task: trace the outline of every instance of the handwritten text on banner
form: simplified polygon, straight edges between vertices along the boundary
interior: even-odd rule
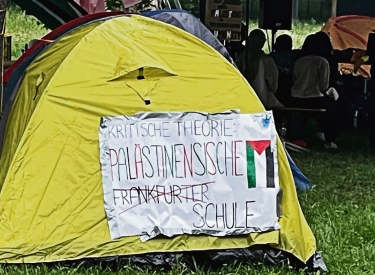
[[[112,238],[139,235],[143,241],[160,234],[171,236],[182,234],[205,234],[220,236],[242,234],[279,229],[277,208],[279,187],[275,129],[271,112],[257,114],[205,115],[193,113],[189,115],[176,113],[149,116],[145,114],[132,117],[107,117],[102,119],[100,131],[100,146],[105,206]]]

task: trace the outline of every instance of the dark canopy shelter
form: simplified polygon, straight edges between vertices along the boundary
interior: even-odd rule
[[[35,16],[38,20],[42,22],[46,27],[50,29],[54,29],[68,22],[84,15],[88,15],[87,11],[78,4],[73,0],[14,0],[12,1],[21,8],[26,11],[27,14]]]

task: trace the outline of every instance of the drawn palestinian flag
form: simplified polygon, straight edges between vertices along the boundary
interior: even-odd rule
[[[257,141],[246,141],[247,165],[247,170],[248,188],[275,188],[275,165],[274,154],[271,150],[271,140],[261,140]]]

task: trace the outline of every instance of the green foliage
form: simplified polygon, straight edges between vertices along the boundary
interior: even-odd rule
[[[276,33],[276,37],[282,34],[288,34],[292,37],[293,41],[293,46],[296,50],[297,49],[301,47],[307,35],[313,33],[320,31],[323,25],[319,24],[315,24],[317,23],[312,21],[308,21],[300,20],[302,21],[297,21],[293,23],[293,28],[291,31],[281,30]],[[258,28],[258,22],[256,21],[251,21],[249,27],[249,31]],[[266,53],[270,53],[270,48],[271,46],[266,43],[263,49]],[[270,42],[271,40],[271,32],[269,29],[267,36],[269,39]]]
[[[135,13],[139,13],[151,10],[152,6],[152,0],[142,0],[140,3],[133,6],[127,9],[124,7],[122,0],[106,0],[106,8],[109,10],[127,10],[127,11]]]
[[[199,0],[180,0],[180,3],[183,9],[190,12],[191,13],[196,17],[198,18],[200,17],[200,13]]]
[[[142,0],[140,3],[135,5],[130,8],[129,9],[130,12],[139,13],[141,13],[147,11],[152,10],[153,5],[152,4],[152,0]]]
[[[6,17],[6,34],[12,36],[12,59],[16,59],[22,54],[22,50],[25,48],[25,44],[29,43],[32,39],[41,38],[50,31],[35,18],[31,16],[26,16],[24,12],[17,6],[13,5],[8,7]]]
[[[331,6],[332,2],[331,1],[321,0],[299,0],[299,18],[308,19],[313,18],[319,22],[324,22],[328,20],[328,19],[331,15]]]
[[[109,10],[122,10],[124,9],[123,2],[120,0],[108,0],[104,1],[106,2],[106,8]]]
[[[180,3],[182,8],[185,10],[190,12],[195,16],[199,18],[199,0],[181,0]],[[126,10],[137,13],[146,11],[150,10],[153,6],[152,4],[152,0],[143,0],[140,3]],[[125,9],[121,0],[106,0],[106,5],[108,10],[125,10]],[[170,2],[173,9],[174,4],[173,0],[170,0]],[[235,0],[233,1],[237,1],[239,0]]]
[[[9,7],[7,8],[12,8],[16,7],[16,5],[12,0],[8,0],[7,6]]]
[[[331,14],[331,1],[325,0],[298,0],[298,18],[302,20],[309,20],[312,18],[318,22],[326,22],[329,18]],[[254,1],[250,1],[250,16],[251,20],[257,20],[259,16],[259,1]]]
[[[318,24],[316,21],[312,20],[303,20],[299,21],[295,21],[293,24],[293,30],[291,31],[278,31],[276,36],[286,33],[292,36],[294,48],[300,48],[302,45],[307,35],[313,33],[320,31],[323,26],[323,24]]]

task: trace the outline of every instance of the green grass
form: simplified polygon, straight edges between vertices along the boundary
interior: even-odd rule
[[[306,218],[316,237],[319,250],[323,251],[325,261],[332,274],[375,274],[374,264],[375,260],[375,247],[374,243],[375,227],[375,206],[374,202],[375,180],[375,153],[367,148],[367,137],[360,134],[347,134],[338,140],[337,144],[341,149],[337,152],[327,152],[320,143],[313,141],[313,151],[307,154],[300,155],[293,154],[294,159],[301,169],[311,180],[316,186],[313,190],[299,195],[300,202]]]
[[[79,268],[57,267],[51,268],[41,265],[32,267],[28,265],[24,265],[19,267],[11,267],[0,270],[0,275],[8,274],[48,275],[52,274],[61,275],[132,275],[138,275],[142,274],[153,275],[165,274],[172,275],[193,274],[198,275],[259,275],[263,274],[272,275],[288,275],[305,274],[301,272],[297,273],[287,268],[272,269],[274,268],[245,266],[231,267],[233,266],[224,267],[218,272],[207,271],[199,270],[194,272],[183,267],[178,267],[172,270],[154,269],[148,268],[124,267],[120,269],[102,268],[94,266],[92,267],[77,267]]]
[[[316,186],[312,191],[299,194],[299,198],[304,214],[316,237],[318,245],[318,250],[322,252],[326,264],[332,274],[375,274],[375,177],[375,155],[373,151],[367,149],[367,138],[361,134],[346,134],[337,141],[340,148],[339,152],[326,151],[316,139],[307,140],[312,149],[310,153],[292,155],[301,169]],[[201,270],[194,273],[182,267],[178,267],[170,271],[159,269],[144,269],[128,266],[115,270],[96,265],[89,267],[72,267],[37,265],[18,265],[14,266],[0,266],[0,274],[59,274],[133,274],[168,274],[172,275],[183,274],[244,274],[248,275],[297,274],[287,267],[281,268],[262,266],[224,266],[220,272],[208,272]],[[19,10],[11,9],[8,14],[7,33],[13,36],[13,57],[18,57],[25,43],[34,38],[41,38],[47,31],[31,17],[25,17]],[[295,47],[299,47],[307,34],[320,30],[321,26],[312,22],[298,22],[291,33],[295,42]],[[252,28],[257,27],[253,23]]]

